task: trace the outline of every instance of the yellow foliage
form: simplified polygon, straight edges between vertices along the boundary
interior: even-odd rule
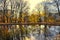
[[[39,20],[39,16],[37,15],[31,14],[33,15],[29,16],[29,20],[30,22],[35,23]]]
[[[26,37],[25,36],[25,40],[30,40],[30,38]]]
[[[40,15],[41,16],[46,16],[45,12],[41,12]]]
[[[48,17],[48,22],[55,22],[55,19],[52,17]]]
[[[29,16],[29,21],[31,22],[35,22],[35,16],[32,14],[33,15]]]

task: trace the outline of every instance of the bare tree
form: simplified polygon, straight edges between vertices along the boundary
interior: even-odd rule
[[[12,4],[11,0],[9,0],[8,3],[7,0],[3,0],[3,16],[5,16],[7,18],[7,23],[8,23],[8,20],[11,17],[7,15],[9,10],[10,11],[12,9],[12,5],[9,5],[10,2]],[[11,6],[11,9],[8,9],[8,6]],[[5,19],[3,19],[4,20],[4,22],[6,21]],[[10,14],[12,14],[11,12]],[[12,12],[12,11],[11,11]]]
[[[59,0],[53,0],[56,4],[58,11],[59,17],[60,15],[59,4]]]
[[[3,8],[3,18],[4,18],[3,21],[4,23],[5,21],[5,19],[4,16],[5,18],[4,14],[5,16],[5,12],[6,8],[5,10],[6,6],[6,0],[4,0],[3,5],[4,3]]]
[[[19,0],[19,2],[16,2],[16,6],[18,10],[20,19],[22,18],[22,13],[28,13],[28,9],[29,9],[27,2],[28,1],[24,2],[23,0]]]
[[[20,22],[19,20],[20,24],[22,21],[22,17],[22,13],[28,14],[29,6],[29,4],[27,4],[27,1],[21,0],[19,0],[19,2],[16,1],[16,11],[17,11],[19,15],[18,15],[20,20],[21,20]],[[23,39],[24,35],[23,37],[24,33],[22,27],[20,27],[21,31],[21,40],[23,40]],[[26,17],[28,16],[24,17],[24,19],[25,21],[29,19]],[[27,34],[27,29],[26,32]],[[19,25],[21,26],[23,25]],[[25,27],[27,27],[26,25]]]

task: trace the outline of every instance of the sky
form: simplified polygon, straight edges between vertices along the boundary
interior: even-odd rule
[[[32,11],[38,3],[40,3],[45,0],[25,0],[29,2],[30,6],[30,11]]]
[[[30,4],[30,10],[28,11],[33,12],[31,11],[35,10],[36,5],[43,2],[44,1],[52,1],[50,0],[24,0],[29,2],[28,3]]]

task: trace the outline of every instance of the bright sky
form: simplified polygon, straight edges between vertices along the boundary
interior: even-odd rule
[[[30,11],[32,11],[36,5],[37,4],[45,0],[27,0],[30,4]]]

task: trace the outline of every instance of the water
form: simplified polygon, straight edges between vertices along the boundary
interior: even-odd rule
[[[43,29],[40,29],[38,25],[38,27],[33,26],[36,28],[29,27],[30,29],[30,30],[27,35],[24,33],[23,34],[21,37],[21,33],[19,27],[18,28],[12,27],[10,27],[12,28],[8,27],[9,30],[8,31],[10,34],[11,32],[10,37],[9,39],[12,40],[53,40],[53,39],[57,34],[59,32],[58,29],[60,28],[57,28],[54,26],[55,27],[51,26],[48,30],[52,33],[49,33],[47,37],[45,37]],[[2,36],[0,39],[2,40]],[[1,28],[0,28],[1,30],[3,29]],[[28,32],[28,27],[27,30]]]

